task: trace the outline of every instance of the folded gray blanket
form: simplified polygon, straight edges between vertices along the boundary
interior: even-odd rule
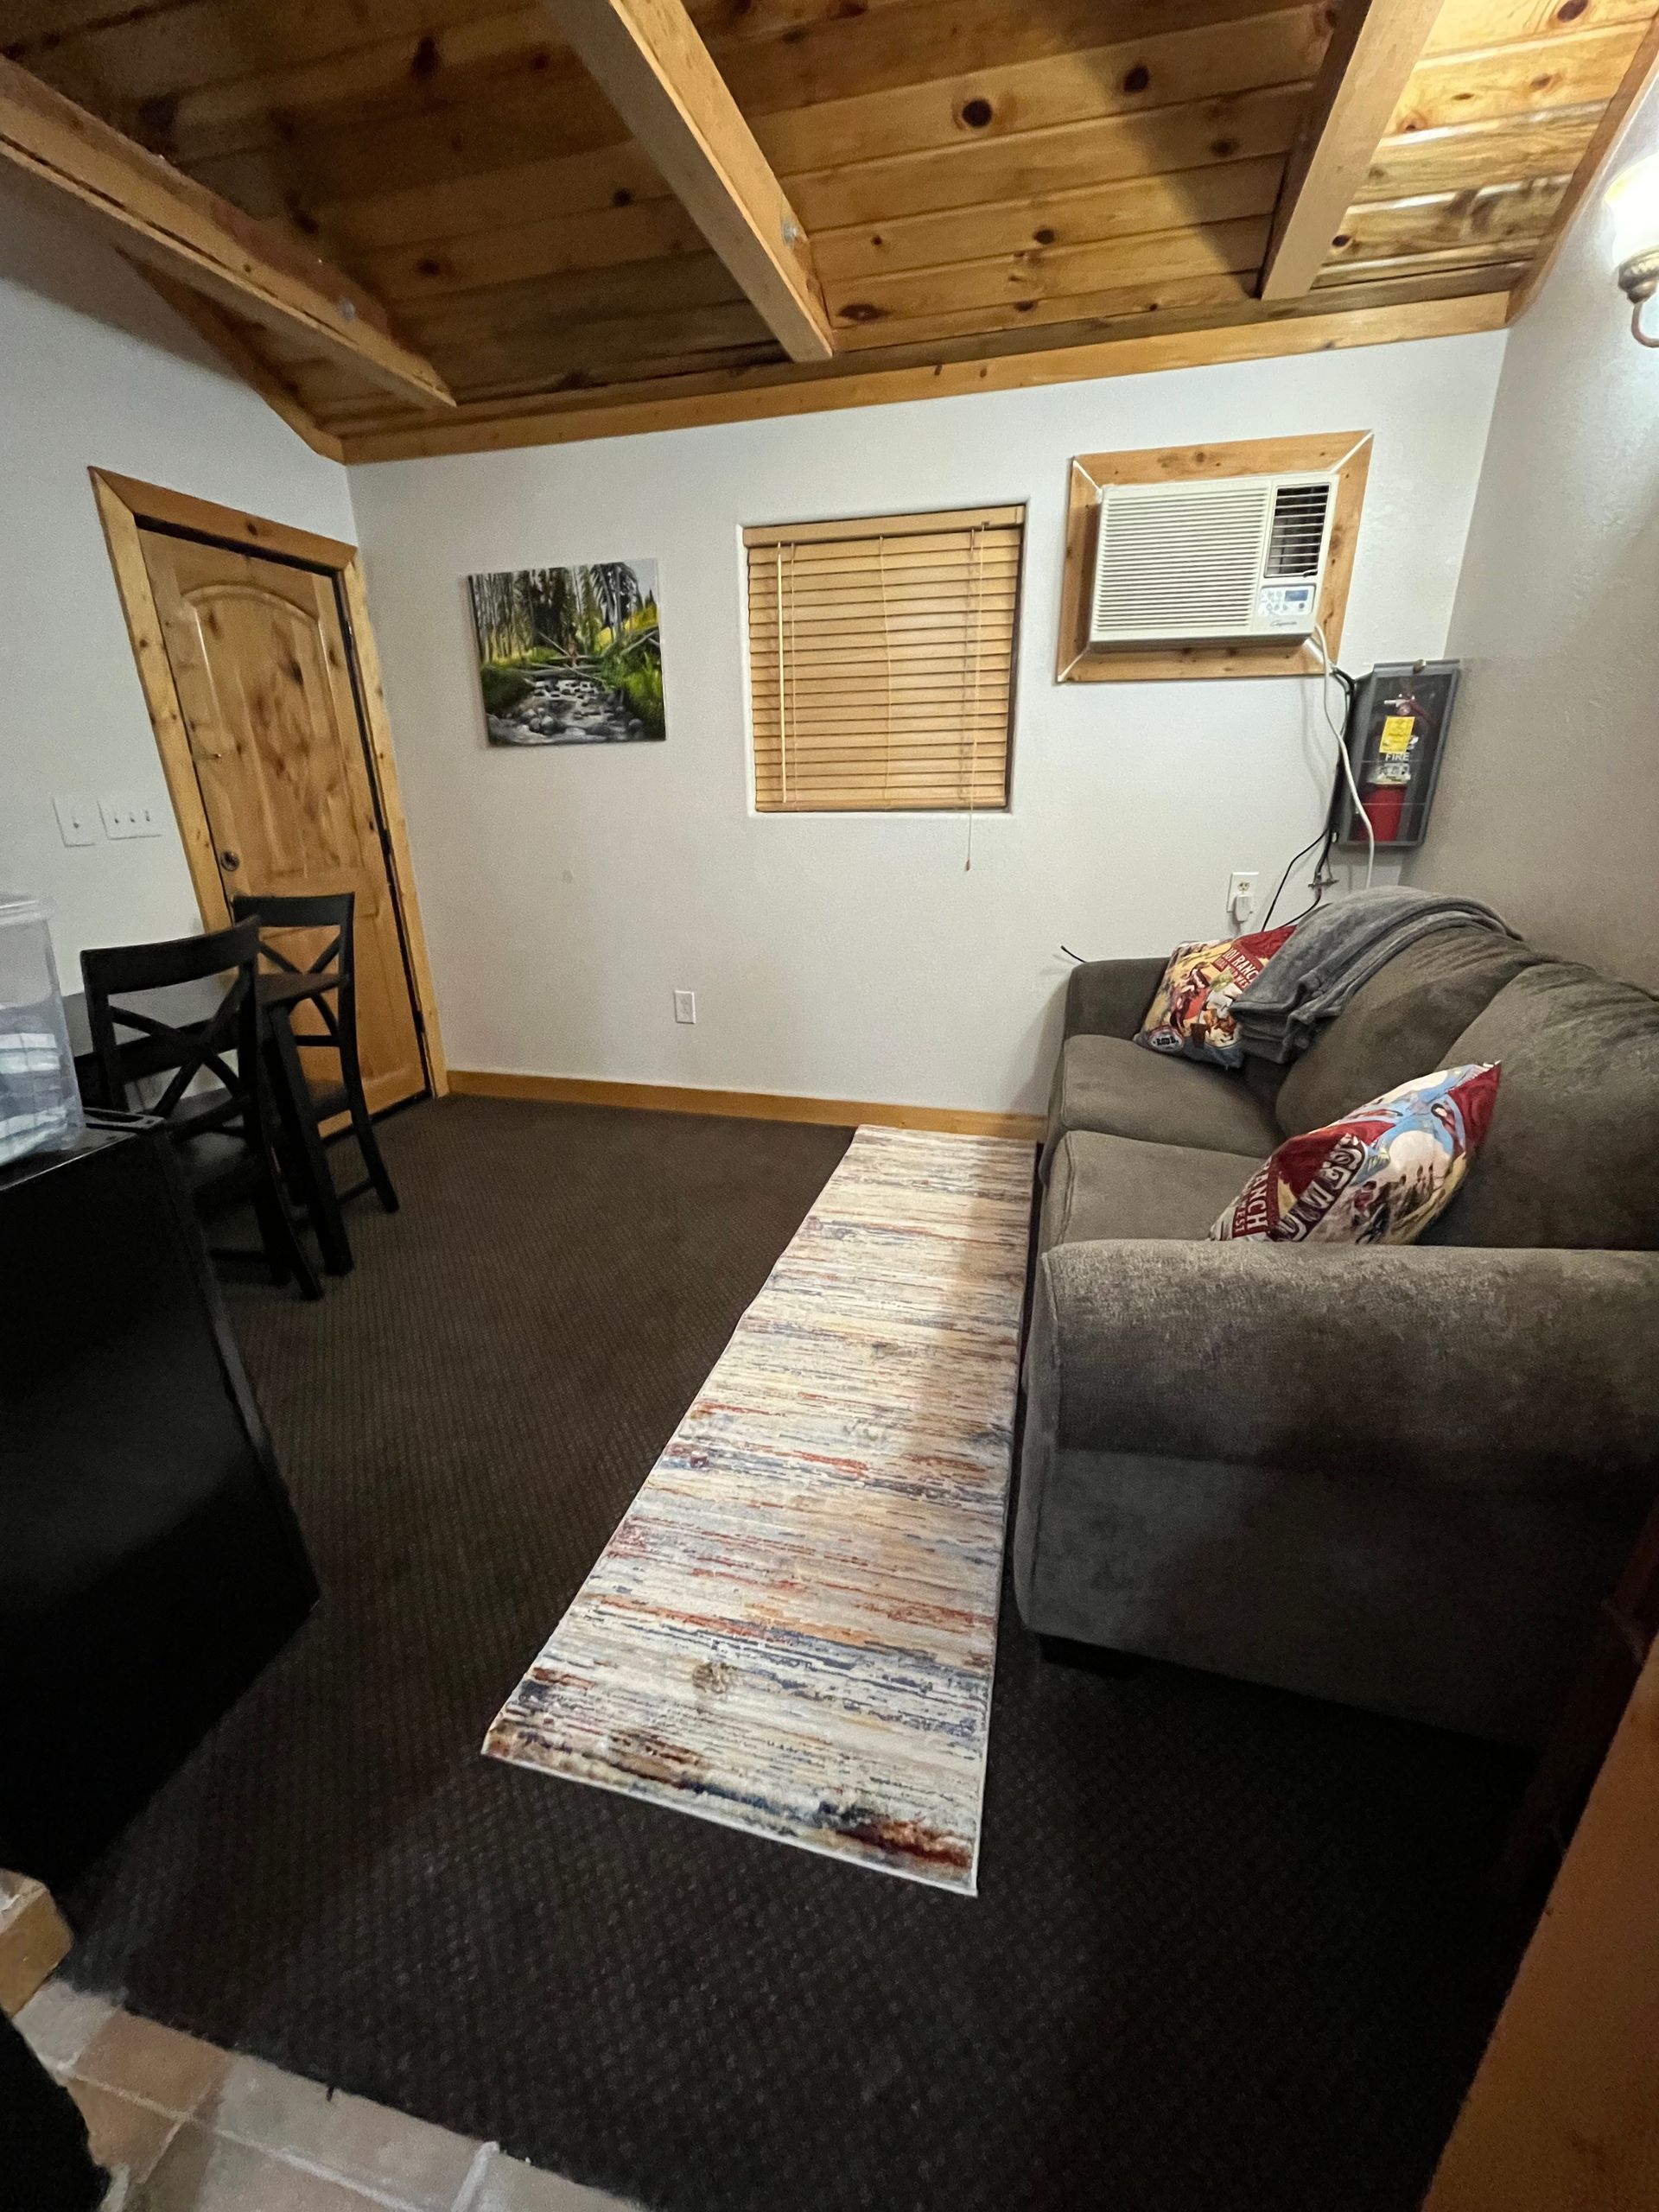
[[[1516,935],[1491,908],[1477,900],[1393,886],[1356,892],[1318,908],[1231,1005],[1244,1050],[1270,1062],[1288,1062],[1307,1049],[1322,1027],[1340,1013],[1356,990],[1406,946],[1439,929],[1471,924]]]

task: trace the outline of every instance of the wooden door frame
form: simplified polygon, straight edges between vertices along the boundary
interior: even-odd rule
[[[230,918],[209,823],[140,539],[146,524],[181,528],[226,543],[322,569],[338,580],[367,737],[368,766],[389,841],[389,872],[407,955],[428,1080],[434,1096],[447,1095],[448,1079],[379,668],[357,547],[92,466],[89,472],[144,697],[205,929],[227,927]]]

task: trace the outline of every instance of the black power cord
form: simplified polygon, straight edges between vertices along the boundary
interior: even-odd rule
[[[1264,931],[1271,924],[1273,913],[1287,882],[1290,874],[1299,861],[1318,846],[1322,848],[1319,862],[1316,866],[1316,880],[1323,869],[1330,834],[1328,829],[1323,829],[1295,854],[1287,864],[1261,925]]]

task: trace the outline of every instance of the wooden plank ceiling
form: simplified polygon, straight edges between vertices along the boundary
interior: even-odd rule
[[[806,234],[836,348],[830,363],[792,363],[541,6],[492,0],[0,0],[3,54],[247,214],[270,222],[371,294],[460,402],[447,414],[385,391],[298,332],[230,321],[226,348],[356,457],[454,443],[455,427],[511,421],[652,395],[708,393],[1294,315],[1509,292],[1537,256],[1605,111],[1647,62],[1657,0],[1444,0],[1309,292],[1288,301],[1256,298],[1289,150],[1314,125],[1313,93],[1334,16],[1320,0],[690,0],[709,51]]]

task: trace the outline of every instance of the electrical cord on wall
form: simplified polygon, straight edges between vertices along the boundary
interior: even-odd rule
[[[1308,884],[1313,894],[1310,903],[1291,918],[1291,926],[1296,926],[1319,908],[1326,892],[1335,887],[1338,878],[1329,864],[1329,856],[1335,833],[1332,829],[1326,830],[1314,874]]]
[[[1371,846],[1370,859],[1374,864],[1375,830],[1359,801],[1346,745],[1346,726],[1357,688],[1353,678],[1331,660],[1322,629],[1315,629],[1313,640],[1321,658],[1321,709],[1338,746],[1338,759],[1325,824],[1320,832],[1289,859],[1259,927],[1268,929],[1297,862],[1318,847],[1318,858],[1308,887],[1313,893],[1312,901],[1292,918],[1293,927],[1315,911],[1338,880],[1330,866],[1330,855],[1337,837],[1341,804],[1345,791],[1351,793]],[[1330,685],[1334,683],[1343,695],[1340,724],[1331,710]],[[1371,868],[1368,865],[1367,883],[1370,882]]]
[[[1273,914],[1296,863],[1318,846],[1322,849],[1310,887],[1315,893],[1313,906],[1317,906],[1325,887],[1325,864],[1333,832],[1328,824],[1294,855],[1287,864],[1260,926],[1264,931],[1271,925]],[[1295,918],[1299,920],[1313,909],[1311,906]]]
[[[1336,742],[1339,770],[1344,778],[1357,819],[1363,825],[1368,848],[1365,887],[1371,887],[1376,858],[1376,831],[1364,808],[1347,747],[1347,708],[1351,699],[1351,681],[1334,667],[1322,626],[1315,623],[1311,637],[1320,658],[1322,669],[1320,695],[1322,713]],[[1331,688],[1334,680],[1343,694],[1344,711],[1339,719],[1331,711]]]

